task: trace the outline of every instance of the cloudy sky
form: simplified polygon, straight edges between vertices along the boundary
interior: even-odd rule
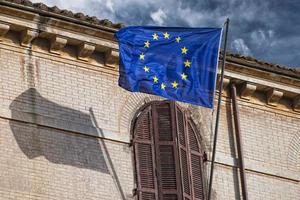
[[[106,18],[116,23],[121,22],[127,25],[148,25],[171,26],[189,26],[187,27],[221,26],[227,17],[231,19],[229,33],[229,48],[230,52],[244,54],[255,58],[273,63],[280,64],[292,67],[300,67],[300,0],[225,0],[132,0],[74,0],[70,1],[62,0],[32,0],[32,2],[42,2],[50,6],[57,6],[63,9],[68,9],[77,12],[82,12],[91,16],[96,16],[102,19]]]

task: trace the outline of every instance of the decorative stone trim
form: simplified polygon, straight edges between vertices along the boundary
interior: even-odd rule
[[[226,90],[230,82],[230,78],[226,77],[224,77],[223,81],[222,90]],[[218,73],[217,78],[216,87],[215,85],[217,92],[219,90],[219,86],[221,79],[221,75],[219,74]]]
[[[300,94],[300,81],[290,78],[279,76],[280,77],[275,76],[282,79],[289,80],[291,81],[288,83],[286,82],[274,81],[274,79],[270,79],[263,77],[265,76],[260,76],[262,72],[256,72],[258,73],[250,76],[251,75],[249,75],[246,67],[244,66],[236,66],[236,71],[231,70],[225,71],[225,76],[229,78],[237,81],[241,83],[242,82],[250,82],[256,85],[257,85],[257,90],[260,90],[260,88],[265,87],[271,88],[275,88],[281,91],[287,91],[296,94]],[[242,69],[245,71],[241,72],[237,71]],[[269,72],[270,76],[273,72]]]
[[[223,83],[223,88],[221,89],[225,90],[229,84],[230,83],[230,79],[229,78],[225,78],[224,76]]]
[[[78,55],[78,59],[86,61],[88,61],[88,59],[94,51],[95,49],[95,45],[89,44],[84,42],[79,46]]]
[[[283,95],[283,92],[277,90],[273,88],[271,89],[267,92],[267,104],[273,106],[277,106],[277,105],[279,101]]]
[[[292,109],[295,111],[300,111],[299,99],[300,93],[300,82],[296,80],[291,78],[291,84],[283,83],[276,81],[270,80],[263,77],[257,76],[251,76],[244,73],[238,71],[243,68],[237,65],[237,71],[230,70],[225,71],[225,77],[231,81],[236,83],[238,87],[241,99],[246,100],[251,100],[254,93],[260,93],[266,96],[264,103],[274,107],[278,105],[280,100],[285,93],[285,98],[289,100],[284,102],[286,108],[286,102],[291,102],[287,109]],[[224,93],[224,95],[229,97],[229,93]],[[264,99],[260,98],[255,100],[262,101]],[[288,80],[285,76],[283,80]],[[224,92],[227,89],[223,87]],[[277,107],[280,109],[283,107]]]
[[[123,105],[119,111],[120,115],[119,126],[119,131],[121,134],[128,135],[131,131],[133,120],[136,115],[138,110],[144,105],[152,101],[161,101],[166,99],[158,96],[141,93],[134,93],[132,94],[128,93],[128,98],[121,104]],[[211,109],[198,106],[194,106],[189,104],[181,103],[183,102],[178,102],[181,107],[185,110],[192,119],[202,140],[201,142],[205,151],[210,153],[210,130],[211,118],[206,118],[207,115],[212,115],[212,111]]]
[[[57,35],[55,35],[52,39],[51,37],[50,43],[51,43],[49,52],[50,51],[52,53],[60,55],[58,54],[62,53],[60,52],[64,47],[67,43],[67,39]]]
[[[27,47],[31,45],[31,43],[33,40],[34,39],[38,37],[39,33],[35,30],[25,29],[27,30],[22,31],[21,35],[20,44],[22,46],[23,46]]]
[[[250,99],[256,90],[257,86],[247,82],[246,82],[242,85],[241,90],[241,95],[240,93],[241,98],[248,100],[250,100]]]
[[[120,115],[119,126],[119,132],[122,134],[126,134],[130,133],[131,129],[131,125],[134,117],[136,113],[139,109],[141,107],[145,104],[152,101],[156,101],[163,100],[163,98],[158,96],[150,95],[142,93],[136,93],[130,94],[128,91],[127,95],[126,100],[122,105],[125,105],[121,107],[119,111]]]
[[[105,65],[112,67],[114,67],[114,68],[119,65],[119,52],[113,49],[110,50],[105,53]]]
[[[16,7],[0,6],[0,37],[13,36],[18,35],[9,32],[21,34],[20,41],[21,45],[27,47],[35,40],[34,45],[40,45],[39,39],[50,41],[49,51],[59,57],[67,43],[74,48],[71,54],[63,54],[61,58],[67,58],[75,56],[79,64],[83,64],[83,61],[91,60],[91,64],[102,70],[110,70],[115,73],[118,69],[119,61],[118,44],[114,37],[115,31],[111,31],[105,28],[97,28],[76,23],[53,16],[44,16],[32,11],[25,11]],[[240,93],[242,99],[250,99],[255,92],[266,93],[267,98],[265,103],[272,105],[276,105],[285,92],[285,98],[290,100],[282,103],[290,102],[288,109],[292,108],[296,111],[300,110],[299,105],[300,86],[300,82],[297,75],[293,76],[289,74],[276,73],[276,68],[273,73],[272,71],[265,71],[256,66],[254,67],[248,63],[243,64],[238,60],[234,60],[230,57],[226,62],[225,76],[223,85],[224,97],[229,95],[227,88],[230,81],[234,81],[241,89]],[[96,59],[90,58],[94,51],[102,55]],[[34,48],[32,49],[37,52],[46,50],[43,48]],[[4,40],[11,45],[16,45],[9,40]],[[108,66],[103,68],[103,63]],[[267,93],[267,89],[271,89]],[[73,62],[76,59],[72,58]]]
[[[1,22],[0,27],[0,41],[2,41],[3,35],[4,37],[9,30],[10,28],[10,26],[6,24],[2,24]]]
[[[294,111],[296,111],[300,112],[300,94],[294,98],[293,103],[293,107]]]
[[[77,60],[88,61],[91,55],[96,51],[104,55],[104,64],[114,69],[117,69],[118,61],[118,45],[114,37],[115,30],[113,31],[103,27],[96,28],[76,23],[58,18],[39,15],[38,13],[25,11],[21,9],[0,6],[0,39],[5,36],[8,31],[12,31],[21,34],[20,41],[21,46],[27,47],[31,45],[32,41],[36,38],[49,40],[50,42],[49,52],[60,56],[66,44],[69,44],[75,48],[76,48],[76,52],[67,56],[76,56]],[[95,61],[100,65],[104,65],[101,59]],[[41,51],[45,48],[32,48],[38,51]],[[41,43],[35,43],[38,45]]]

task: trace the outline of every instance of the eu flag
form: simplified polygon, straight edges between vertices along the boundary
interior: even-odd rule
[[[120,70],[119,85],[129,91],[136,92],[140,92],[162,96],[168,99],[180,101],[211,108],[213,107],[214,91],[215,87],[220,38],[222,29],[220,28],[195,28],[155,27],[133,26],[121,29],[115,35],[119,42],[120,62]]]

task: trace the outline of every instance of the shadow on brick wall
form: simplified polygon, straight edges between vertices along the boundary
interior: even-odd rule
[[[62,106],[48,100],[40,95],[40,94],[35,88],[30,88],[14,99],[10,106],[12,118],[18,120],[10,120],[10,126],[18,145],[24,154],[30,159],[40,156],[44,156],[49,161],[56,164],[68,165],[80,168],[84,168],[99,171],[103,173],[109,173],[109,171],[98,139],[91,137],[68,132],[58,129],[37,125],[36,121],[40,120],[39,116],[47,116],[51,119],[62,119],[74,122],[79,119],[85,126],[94,126],[89,115],[79,111]],[[25,123],[20,121],[26,121],[25,117],[30,118],[32,123]]]

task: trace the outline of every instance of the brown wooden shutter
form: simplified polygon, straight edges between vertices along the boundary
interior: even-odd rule
[[[181,172],[181,178],[183,195],[183,199],[186,200],[190,200],[192,199],[191,192],[190,169],[189,164],[189,158],[188,151],[189,153],[188,144],[186,130],[186,123],[185,125],[186,120],[184,112],[177,106],[176,107],[176,116],[177,128],[179,148],[179,153]]]
[[[191,199],[200,200],[204,200],[203,179],[203,155],[200,148],[199,144],[200,144],[196,136],[196,133],[190,121],[187,123],[188,127],[188,138],[190,154],[190,166],[192,189],[193,198]]]
[[[191,121],[187,120],[185,113],[173,102],[165,101],[163,102],[157,102],[153,103],[143,110],[139,116],[135,124],[134,131],[133,143],[136,168],[136,175],[138,195],[139,200],[204,200],[203,177],[203,156],[200,145]]]
[[[153,108],[153,117],[155,138],[156,158],[157,165],[159,193],[159,200],[175,200],[182,199],[180,177],[180,170],[178,154],[178,147],[176,142],[177,140],[175,114],[175,102],[163,102],[155,104]]]
[[[153,129],[151,113],[151,108],[150,106],[144,110],[138,118],[136,122],[134,132],[133,145],[135,153],[136,172],[138,199],[141,200],[158,200],[158,190],[156,177],[155,172],[154,142],[153,135]]]

